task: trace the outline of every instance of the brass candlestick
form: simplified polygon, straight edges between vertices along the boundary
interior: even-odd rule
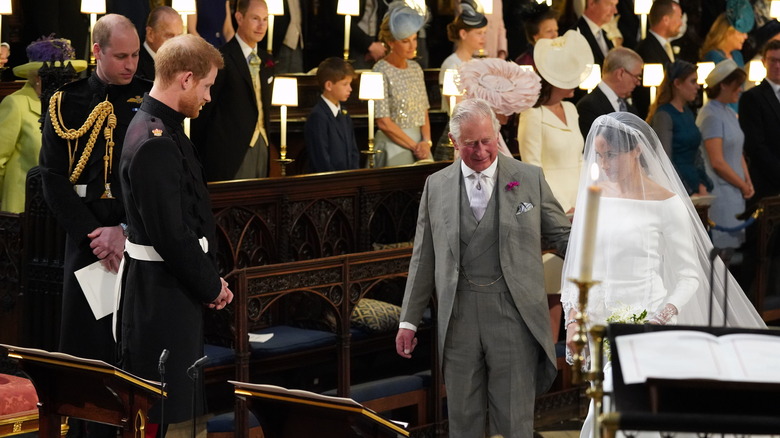
[[[602,325],[594,325],[588,330],[586,326],[588,322],[587,307],[589,288],[601,282],[595,281],[582,281],[575,279],[568,280],[576,284],[579,290],[579,301],[578,310],[574,317],[578,325],[573,341],[575,345],[575,351],[573,352],[572,379],[572,384],[580,384],[588,380],[591,384],[586,391],[586,395],[594,401],[594,425],[593,438],[601,438],[601,416],[603,409],[603,397],[604,393],[603,386],[604,375],[603,370],[603,343],[606,327]],[[582,368],[585,358],[583,353],[588,342],[588,334],[592,340],[593,350],[591,354],[591,363],[589,372],[583,373]]]
[[[380,152],[374,149],[374,139],[369,137],[368,144],[368,149],[359,151],[363,154],[367,155],[368,163],[368,168],[374,168],[375,164],[374,158],[376,154]]]

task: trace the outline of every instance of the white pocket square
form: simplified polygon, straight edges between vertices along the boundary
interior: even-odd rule
[[[534,208],[533,204],[527,202],[523,202],[519,204],[517,208],[516,215],[519,215],[527,212]]]

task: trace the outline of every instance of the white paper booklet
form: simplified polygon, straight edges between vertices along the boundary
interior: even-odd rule
[[[703,332],[688,330],[671,330],[620,336],[616,338],[618,354],[625,384],[643,383],[649,378],[672,379],[704,379],[745,382],[780,383],[780,336],[757,334],[733,334],[718,336]]]
[[[109,271],[98,261],[74,272],[75,276],[80,285],[92,311],[96,320],[98,320],[114,312],[115,298],[114,292],[117,279],[117,274]]]

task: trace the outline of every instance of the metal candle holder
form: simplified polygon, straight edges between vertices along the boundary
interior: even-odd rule
[[[575,351],[573,352],[572,379],[572,384],[580,384],[586,381],[592,382],[586,391],[586,395],[594,401],[594,425],[593,438],[601,438],[601,417],[603,410],[603,397],[604,393],[603,386],[604,375],[603,368],[603,341],[606,331],[606,327],[602,325],[594,325],[588,330],[586,326],[588,322],[587,307],[589,288],[601,282],[597,281],[582,281],[575,279],[568,280],[576,284],[579,290],[579,301],[578,310],[574,317],[578,325],[577,332],[574,336]],[[582,367],[585,360],[583,352],[588,342],[588,334],[592,340],[593,350],[591,354],[591,363],[589,372],[583,372]]]

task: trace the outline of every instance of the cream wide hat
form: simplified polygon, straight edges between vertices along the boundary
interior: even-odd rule
[[[578,87],[583,80],[590,74],[594,58],[590,47],[587,41],[581,34],[574,30],[569,30],[564,35],[554,39],[541,39],[536,42],[534,49],[534,62],[541,77],[554,86],[563,89],[572,89]]]

